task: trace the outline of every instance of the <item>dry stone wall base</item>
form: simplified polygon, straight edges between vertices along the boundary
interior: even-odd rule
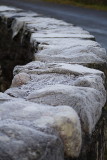
[[[106,51],[96,42],[94,37],[80,27],[76,27],[63,21],[52,18],[45,17],[36,13],[30,12],[26,12],[20,9],[4,6],[0,6],[0,37],[2,37],[0,40],[0,90],[5,92],[0,94],[0,159],[5,160],[48,160],[46,159],[55,160],[91,160],[104,160],[104,144],[105,146],[104,137],[104,117],[102,113],[102,110],[106,103],[106,91],[105,86],[107,73],[106,75],[107,58]]]

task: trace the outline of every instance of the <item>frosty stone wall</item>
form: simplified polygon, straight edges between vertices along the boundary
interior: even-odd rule
[[[0,159],[5,160],[71,160],[75,159],[88,160],[104,160],[104,123],[102,114],[102,110],[106,102],[106,92],[105,88],[106,78],[106,70],[107,58],[106,51],[94,40],[95,38],[83,29],[53,18],[44,17],[36,13],[28,12],[18,9],[4,6],[0,6],[0,57],[1,55],[0,64],[0,83],[1,91],[7,90],[3,93],[0,93]],[[6,90],[7,86],[9,89]]]

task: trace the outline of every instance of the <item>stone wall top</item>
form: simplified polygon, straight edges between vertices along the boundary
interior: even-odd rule
[[[10,88],[3,93],[0,93],[0,157],[3,160],[41,160],[63,160],[66,158],[78,158],[85,143],[86,136],[90,137],[95,130],[96,125],[101,117],[102,109],[106,102],[106,98],[105,81],[106,75],[107,55],[105,49],[100,46],[100,44],[95,41],[95,38],[86,31],[81,28],[53,18],[46,17],[37,13],[29,12],[20,9],[4,6],[0,6],[0,24],[6,26],[6,35],[11,32],[11,41],[17,41],[16,40],[20,34],[20,45],[16,46],[17,54],[24,42],[24,48],[28,47],[28,42],[33,49],[29,51],[23,52],[23,50],[20,51],[21,57],[18,59],[21,60],[23,56],[33,61],[25,65],[21,65],[17,62],[13,72],[14,77],[11,84]],[[27,38],[28,32],[30,33],[30,40],[25,43]],[[14,60],[14,54],[17,57],[14,49],[11,64]],[[10,51],[7,57],[11,56]],[[32,58],[28,57],[33,54]],[[3,66],[2,62],[0,61],[1,66]],[[1,59],[4,60],[5,56]]]

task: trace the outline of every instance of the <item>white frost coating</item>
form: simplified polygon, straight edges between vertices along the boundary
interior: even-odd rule
[[[12,23],[11,28],[13,32],[12,38],[14,38],[18,33],[24,26],[25,23],[23,22],[19,22],[16,18]]]
[[[76,87],[64,85],[50,85],[45,88],[35,91],[28,96],[27,100],[38,103],[40,103],[57,106],[58,105],[66,105],[70,106],[75,109],[78,114],[79,114],[80,118],[83,123],[83,127],[84,131],[90,134],[91,134],[94,129],[95,125],[99,119],[101,115],[101,111],[106,101],[106,92],[102,94],[101,92],[96,90],[96,89],[84,87]]]
[[[60,84],[74,86],[88,87],[93,88],[99,91],[100,91],[101,94],[105,94],[104,81],[106,79],[102,79],[102,77],[100,75],[90,74],[81,75],[81,74],[77,76],[78,75],[72,72],[70,74],[68,71],[64,71],[62,74],[62,71],[55,73],[48,72],[43,74],[43,73],[41,74],[35,71],[31,71],[34,70],[36,70],[32,68],[31,70],[24,70],[24,72],[30,73],[34,73],[32,74],[31,75],[31,81],[28,81],[30,82],[26,84],[28,85],[23,85],[17,88],[11,88],[6,91],[6,93],[15,97],[21,97],[25,98],[32,92],[36,90],[41,89],[49,85],[53,85]]]
[[[4,11],[11,11],[22,10],[20,9],[19,9],[11,7],[4,6],[0,6],[0,10],[1,12]]]
[[[97,75],[87,75],[83,76],[79,76],[76,80],[75,78],[74,86],[88,87],[93,88],[99,91],[103,94],[105,94],[105,86],[104,88],[105,79],[102,79],[102,77]]]
[[[35,17],[38,16],[36,17],[40,16],[40,14],[29,11],[27,12],[22,12],[18,13],[18,16],[23,17],[32,17],[30,18]],[[14,12],[13,14],[15,14]],[[16,14],[17,16],[17,13]]]
[[[12,83],[11,87],[17,87],[27,83],[29,80],[30,82],[30,75],[29,75],[26,73],[20,73],[15,76],[14,77],[12,81]]]
[[[14,102],[10,101],[10,102],[5,103],[2,105],[0,105],[0,117],[5,121],[3,122],[7,121],[7,126],[8,124],[8,120],[14,122],[15,120],[15,124],[21,124],[30,128],[33,128],[41,130],[44,132],[52,133],[50,131],[53,129],[56,133],[56,130],[58,134],[62,140],[64,145],[64,150],[66,155],[72,157],[76,157],[79,155],[81,148],[81,141],[82,143],[81,134],[81,130],[80,121],[76,112],[71,108],[67,106],[61,106],[55,107],[44,105],[42,105],[31,103],[24,101],[17,100]],[[8,113],[6,117],[6,115],[7,111]],[[54,134],[54,132],[53,131],[53,136]],[[11,113],[10,111],[11,109]]]
[[[0,107],[3,103],[7,103],[11,101],[16,101],[17,99],[18,98],[14,98],[10,95],[9,97],[9,95],[5,93],[1,93],[0,91]],[[20,102],[24,100],[20,98],[19,98]],[[0,111],[2,110],[1,108]]]
[[[16,71],[16,73],[22,72],[21,73],[23,72],[32,74],[40,73],[38,74],[49,73],[59,73],[66,74],[79,75],[83,75],[92,74],[102,76],[100,77],[105,78],[104,73],[101,71],[94,69],[89,68],[78,64],[60,63],[46,63],[38,61],[37,62],[33,62],[26,64],[28,65],[22,66],[16,66],[14,69],[14,75]]]
[[[62,33],[52,33],[52,31],[49,35],[49,33],[42,33],[44,34],[39,33],[35,33],[32,35],[32,39],[41,38],[86,38],[84,39],[94,38],[94,36],[82,34],[68,34],[64,33],[66,34]]]
[[[106,51],[101,49],[100,47],[88,46],[83,46],[85,45],[70,47],[65,47],[66,45],[62,47],[58,48],[60,47],[57,45],[54,47],[46,45],[41,45],[39,51],[35,55],[36,60],[40,61],[49,62],[54,62],[77,63],[104,63],[105,61],[105,64],[107,59],[106,55]]]
[[[20,17],[16,19],[20,22],[18,23],[22,22],[26,22],[26,24],[29,23],[27,24],[31,23],[30,24],[34,22],[35,24],[36,22],[35,21],[35,17],[33,17],[27,16],[29,17],[25,16],[27,17]]]
[[[8,95],[4,93],[1,93],[0,91],[0,104],[2,104],[4,102],[12,99],[13,98]]]
[[[62,66],[58,67],[62,69],[62,70],[65,69],[63,70],[68,70],[70,73],[70,71],[74,73],[75,74],[84,74],[82,75],[89,74],[95,74],[102,75],[103,77],[104,73],[100,71],[95,69],[91,69],[87,67],[81,66],[83,65],[73,64],[75,65],[63,63],[61,64],[60,63],[58,64]]]
[[[55,28],[57,27],[55,26],[65,27],[69,25],[71,27],[74,25],[70,24],[69,24],[61,20],[58,20],[54,18],[44,17],[39,17],[35,19],[36,20],[31,23],[36,25],[34,26],[37,27],[40,29],[40,28],[43,29],[47,29],[52,28],[50,29]]]
[[[101,45],[95,41],[90,40],[78,39],[78,40],[74,38],[60,38],[60,44],[59,42],[59,38],[53,38],[55,39],[49,38],[44,39],[42,38],[36,38],[37,41],[40,42],[41,46],[45,46],[46,48],[51,47],[58,47],[59,45],[59,48],[65,47],[68,48],[66,47],[70,47],[85,46],[83,47],[88,46],[101,47]],[[72,28],[71,27],[71,32],[69,29],[68,33],[72,32]],[[79,29],[78,32],[80,32]]]
[[[20,18],[21,20],[21,18],[26,16],[32,18],[33,16],[37,17],[35,16],[39,16],[39,14],[31,12],[26,12],[28,13],[24,12],[22,12],[22,11],[18,13],[18,15]],[[3,12],[4,13],[1,12],[0,14],[7,18],[11,18],[12,16],[16,16],[17,18],[17,13],[12,11],[7,12],[7,11]],[[19,18],[18,19],[20,22]],[[24,18],[23,19],[24,21]]]
[[[92,40],[94,37],[80,27],[76,27],[71,24],[52,18],[42,17],[40,15],[33,13],[26,13],[22,11],[8,7],[0,7],[0,15],[4,20],[15,17],[12,24],[13,38],[17,35],[20,30],[23,29],[23,35],[26,28],[32,33],[30,43],[36,44],[37,52],[35,55],[35,61],[31,62],[24,66],[15,66],[14,73],[15,76],[12,82],[12,88],[8,89],[5,93],[0,94],[0,134],[4,125],[8,132],[12,130],[13,135],[15,133],[22,134],[17,144],[22,143],[20,147],[12,146],[17,151],[20,151],[20,148],[26,149],[22,142],[25,137],[30,134],[30,142],[28,136],[26,142],[31,143],[31,139],[33,139],[33,143],[40,145],[40,149],[43,146],[39,143],[37,143],[37,135],[33,133],[38,130],[47,135],[51,135],[51,140],[56,137],[61,140],[60,146],[59,150],[63,141],[64,151],[67,157],[78,157],[81,149],[82,136],[81,133],[81,126],[82,124],[82,132],[87,135],[92,134],[99,119],[106,100],[106,93],[104,85],[105,79],[104,73],[98,70],[85,67],[79,64],[89,65],[89,63],[93,66],[95,65],[99,67],[107,62],[107,55],[105,49],[101,48],[100,44]],[[12,145],[17,138],[5,135],[2,139],[0,135],[0,148],[3,146],[1,142],[7,141],[12,139]],[[38,138],[39,141],[43,139],[43,144],[47,145],[46,137]],[[61,158],[56,158],[57,154],[55,151],[55,158],[50,154],[53,160],[58,160]],[[37,156],[36,153],[36,149],[34,147],[32,155]],[[26,151],[27,158],[32,154]],[[51,143],[49,148],[53,147],[53,143]],[[101,69],[105,70],[105,65]],[[22,158],[20,159],[26,158],[21,154]],[[7,143],[4,144],[8,148]],[[37,159],[37,157],[33,157],[33,159]],[[80,119],[82,121],[80,126]],[[63,160],[64,156],[60,159]],[[31,136],[34,134],[34,138]],[[10,144],[9,149],[11,149]]]
[[[68,59],[76,57],[78,58],[80,56],[85,55],[83,56],[88,56],[87,61],[88,63],[89,59],[89,52],[93,57],[94,59],[95,55],[97,60],[99,58],[106,62],[107,61],[107,57],[106,50],[103,48],[101,48],[100,44],[94,41],[90,40],[79,39],[71,38],[53,38],[36,38],[36,39],[39,43],[40,41],[39,50],[40,48],[39,55],[44,56],[42,55],[49,56],[59,56],[60,59],[62,57],[67,58],[68,56]],[[95,61],[96,63],[98,62],[96,61]],[[60,39],[60,44],[59,42]],[[93,62],[92,60],[91,62]]]

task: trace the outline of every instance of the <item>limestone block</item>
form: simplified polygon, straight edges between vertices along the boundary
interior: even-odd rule
[[[35,91],[28,96],[27,99],[28,100],[32,102],[40,103],[45,104],[56,106],[61,105],[66,105],[70,106],[75,109],[79,116],[81,120],[81,122],[84,132],[91,134],[94,129],[95,125],[98,121],[101,115],[101,111],[103,106],[104,106],[106,99],[106,92],[102,94],[101,92],[95,89],[86,87],[78,87],[66,85],[61,85],[61,84],[59,85],[52,85],[48,86],[45,88]]]
[[[16,98],[26,98],[29,95],[29,90],[27,88],[31,86],[28,85],[28,87],[27,86],[23,86],[23,89],[22,89],[22,86],[18,86],[18,87],[12,87],[8,89],[4,92],[9,95],[8,95]],[[32,88],[31,88],[31,91],[32,91]],[[33,86],[32,87],[33,87]]]
[[[37,16],[37,17],[41,15],[34,12],[29,11],[27,12],[23,10],[19,9],[14,9],[16,10],[2,11],[4,12],[1,11],[0,15],[4,16],[6,18],[10,18],[14,16],[17,20],[18,16],[19,18],[24,17],[32,17],[30,18],[35,17]],[[1,9],[1,8],[0,7],[0,9]]]
[[[1,105],[0,106],[0,134],[1,132],[0,141],[0,145],[1,151],[0,156],[4,155],[3,150],[7,155],[12,157],[13,159],[17,159],[18,156],[22,158],[33,156],[34,156],[34,158],[39,154],[40,157],[43,157],[43,160],[47,158],[49,158],[55,160],[63,159],[62,154],[63,156],[62,146],[61,142],[58,140],[61,140],[63,144],[64,150],[64,152],[67,157],[78,157],[79,154],[81,149],[81,144],[82,140],[81,131],[80,121],[78,116],[77,114],[71,107],[67,106],[62,106],[52,107],[54,106],[41,105],[33,103],[28,102],[23,100],[17,99],[18,100],[10,101],[6,102]],[[25,150],[30,150],[30,152],[25,152]],[[35,130],[38,130],[42,132],[38,132]],[[14,148],[14,152],[12,152],[13,150],[13,146]],[[41,151],[40,149],[45,148]]]
[[[23,84],[13,88],[13,87],[7,90],[6,89],[6,93],[14,97],[25,98],[32,92],[36,90],[41,89],[49,85],[63,84],[66,85],[75,86],[88,87],[93,88],[100,91],[101,93],[105,95],[105,90],[104,85],[105,77],[103,73],[103,72],[93,69],[88,68],[81,65],[74,64],[56,63],[45,63],[37,61],[36,62],[32,62],[24,66],[16,66],[14,70],[14,75],[16,75],[16,76],[24,73],[28,74],[30,77],[30,81],[27,82],[27,86],[26,83],[23,83]]]
[[[20,11],[22,9],[17,9],[15,7],[3,6],[4,5],[0,6],[0,12],[9,11],[15,11],[16,12],[18,10]]]
[[[38,53],[35,54],[35,59],[39,61],[48,62],[63,62],[76,63],[80,64],[89,63],[93,64],[94,62],[95,64],[102,63],[106,63],[107,59],[106,50],[100,47],[97,42],[86,40],[88,41],[78,39],[78,40],[70,38],[67,41],[66,38],[63,38],[60,40],[60,38],[57,40],[56,41],[56,45],[53,41],[53,44],[51,39],[49,44],[47,39],[44,45],[41,39],[40,40],[41,44],[37,47],[39,48]],[[60,46],[58,42],[57,44],[57,41],[62,41]],[[39,41],[39,37],[37,40]],[[75,42],[75,46],[74,44]]]
[[[105,77],[103,72],[95,69],[91,69],[87,67],[85,67],[81,65],[74,64],[60,63],[45,63],[37,61],[35,62],[31,62],[24,66],[16,66],[14,70],[14,75],[16,75],[18,73],[22,73],[24,72],[30,75],[31,79],[31,81],[26,85],[28,86],[22,86],[23,90],[27,89],[31,91],[34,90],[40,89],[46,86],[47,85],[63,84],[67,85],[74,86],[88,87],[96,89],[105,94],[105,90],[104,85],[105,81]]]
[[[0,104],[1,104],[10,100],[12,100],[12,97],[5,93],[0,92]]]
[[[20,66],[16,66],[14,69],[13,74],[16,75],[16,74],[24,72],[28,74],[46,74],[53,73],[66,74],[64,75],[69,74],[77,76],[88,75],[88,74],[97,75],[101,76],[103,78],[105,77],[103,72],[99,70],[95,69],[93,69],[80,65],[76,64],[62,63],[50,63],[38,61],[34,61],[27,64],[28,65]]]
[[[27,127],[23,125],[20,125],[12,123],[7,124],[7,122],[1,123],[0,121],[0,158],[3,160],[11,160],[9,159],[16,160],[28,160],[32,159],[32,160],[36,159],[40,159],[40,158],[44,160],[50,159],[55,160],[64,160],[63,156],[63,152],[62,145],[60,141],[56,136],[43,133],[32,128]]]
[[[29,80],[30,82],[30,75],[29,75],[26,73],[20,73],[16,75],[15,75],[12,81],[12,83],[11,87],[17,87],[27,83]]]
[[[106,92],[104,86],[105,77],[103,73],[103,72],[100,71],[95,69],[90,69],[90,68],[75,64],[59,63],[45,63],[37,61],[36,62],[32,62],[24,66],[19,66],[15,67],[14,72],[14,74],[19,73],[19,74],[24,72],[30,75],[31,79],[27,85],[22,85],[21,87],[8,89],[6,93],[15,97],[19,97],[20,98],[22,97],[30,101],[40,103],[57,106],[58,105],[67,105],[73,107],[79,115],[80,117],[83,129],[87,134],[91,134],[94,129],[94,128],[100,117],[102,108],[104,105],[106,101]]]

